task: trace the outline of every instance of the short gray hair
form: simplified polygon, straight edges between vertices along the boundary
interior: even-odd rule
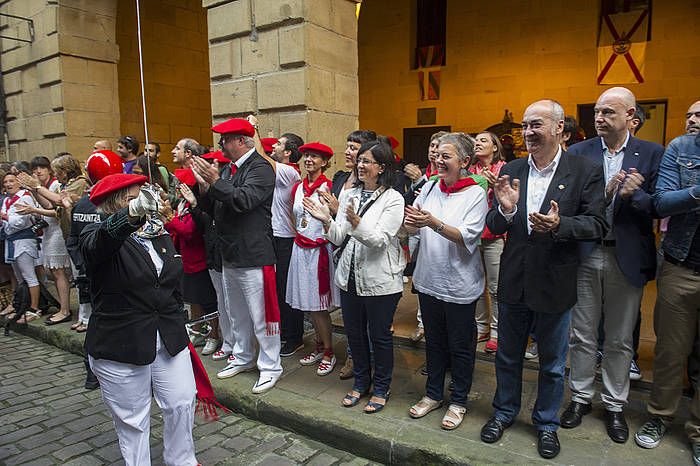
[[[552,117],[554,121],[563,121],[565,118],[565,112],[563,107],[559,102],[555,100],[549,99],[550,104],[551,102],[552,108]]]
[[[470,165],[474,158],[475,148],[475,142],[474,138],[467,134],[460,132],[455,132],[449,133],[443,135],[438,138],[438,142],[440,145],[445,144],[450,144],[454,146],[457,152],[457,154],[461,162],[469,161]]]
[[[201,156],[208,152],[207,148],[199,144],[196,140],[189,138],[184,138],[183,149],[186,153],[188,151],[197,156]]]

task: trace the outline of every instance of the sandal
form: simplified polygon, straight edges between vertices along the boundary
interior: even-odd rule
[[[73,319],[72,318],[71,314],[69,313],[63,317],[57,320],[53,320],[52,318],[56,316],[60,316],[62,314],[58,313],[49,317],[44,321],[45,325],[49,326],[64,323],[69,322]],[[29,314],[30,310],[26,312]]]
[[[457,428],[462,423],[464,416],[467,411],[466,407],[454,404],[450,404],[442,420],[441,427],[445,430],[453,430]]]
[[[349,408],[357,405],[362,397],[369,395],[369,388],[361,392],[361,391],[354,389],[351,392],[345,395],[341,402],[342,406]],[[354,393],[358,393],[359,395],[355,397]]]
[[[78,328],[83,325],[81,321],[79,320],[78,320],[70,326],[70,329],[73,330],[77,331]]]
[[[87,325],[81,323],[76,329],[75,329],[77,333],[82,333],[86,332],[88,328]]]
[[[374,394],[372,398],[384,399],[384,403],[380,403],[373,401],[370,399],[364,409],[364,413],[369,414],[373,414],[381,411],[385,406],[388,400],[390,395],[390,391],[383,396]]]
[[[0,316],[7,316],[15,312],[15,310],[11,303],[1,312],[0,311]]]
[[[429,413],[439,408],[443,405],[443,401],[437,401],[430,398],[425,395],[419,402],[412,406],[409,410],[409,414],[412,418],[416,419],[421,418],[425,416]]]

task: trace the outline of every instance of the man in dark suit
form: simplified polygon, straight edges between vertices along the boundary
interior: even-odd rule
[[[628,438],[628,427],[622,411],[628,397],[630,380],[629,370],[633,355],[633,334],[645,284],[656,276],[656,257],[652,199],[660,161],[664,151],[661,145],[632,137],[628,130],[630,122],[635,116],[636,104],[634,95],[627,88],[615,87],[601,93],[594,110],[595,126],[599,136],[574,145],[569,150],[570,155],[580,155],[603,167],[605,178],[606,217],[611,228],[601,241],[581,245],[581,264],[578,274],[578,301],[572,312],[570,351],[571,372],[569,385],[572,392],[571,402],[560,418],[562,427],[573,428],[580,425],[582,417],[591,411],[591,405],[595,392],[596,355],[598,347],[598,323],[603,318],[605,335],[601,367],[603,384],[601,397],[606,410],[606,429],[613,442],[624,443]]]
[[[486,221],[491,233],[508,235],[501,259],[499,282],[499,347],[496,356],[497,389],[493,402],[494,414],[482,429],[481,438],[484,442],[493,443],[499,440],[504,430],[513,423],[520,410],[521,402],[523,359],[532,322],[540,349],[538,395],[531,418],[538,431],[538,453],[546,459],[554,458],[561,450],[556,431],[559,425],[558,413],[563,398],[570,311],[576,301],[576,274],[578,266],[578,240],[596,241],[603,237],[607,229],[604,213],[603,182],[602,170],[586,158],[568,156],[559,146],[564,124],[564,111],[560,104],[549,99],[532,103],[526,110],[523,119],[523,133],[530,156],[509,162],[503,169],[494,187],[495,199]]]
[[[227,378],[257,367],[260,373],[258,381],[253,388],[253,393],[263,393],[274,386],[282,373],[280,354],[280,321],[274,281],[275,257],[271,219],[271,208],[276,175],[269,162],[256,152],[253,137],[255,129],[247,120],[232,119],[212,127],[213,131],[221,134],[220,146],[224,155],[232,161],[219,173],[218,169],[199,157],[193,157],[193,169],[200,186],[202,208],[213,213],[216,231],[223,258],[222,281],[234,342],[232,354],[235,358],[216,377]],[[256,364],[255,356],[256,343],[259,348]]]

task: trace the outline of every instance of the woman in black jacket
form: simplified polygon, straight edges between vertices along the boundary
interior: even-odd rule
[[[127,465],[151,464],[149,445],[151,393],[155,398],[163,413],[164,463],[171,465],[197,465],[192,432],[196,391],[185,326],[186,319],[180,288],[183,272],[182,263],[170,238],[156,222],[145,222],[157,209],[157,192],[150,187],[139,188],[148,180],[145,176],[117,174],[105,177],[92,190],[90,199],[108,218],[101,223],[86,226],[80,236],[79,245],[90,279],[90,290],[94,307],[87,331],[86,346],[91,366],[100,383],[103,399],[111,413],[119,439],[121,453]]]

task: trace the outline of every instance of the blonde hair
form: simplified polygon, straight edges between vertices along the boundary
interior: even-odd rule
[[[130,186],[114,192],[108,195],[97,207],[97,212],[109,215],[111,215],[122,209],[128,205],[127,200]]]
[[[55,174],[58,171],[65,173],[67,181],[76,178],[82,174],[82,170],[79,162],[71,155],[62,155],[57,157],[51,161],[51,168]]]

